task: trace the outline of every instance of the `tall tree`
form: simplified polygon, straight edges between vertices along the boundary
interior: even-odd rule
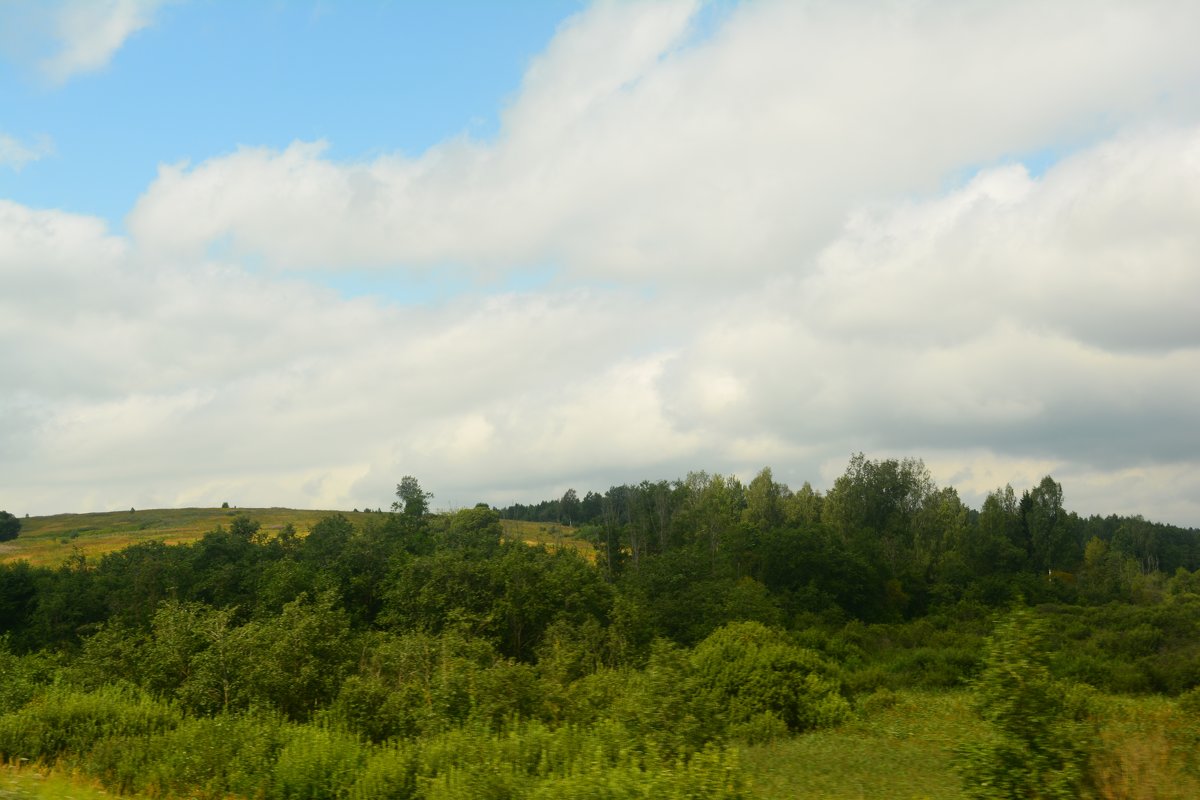
[[[409,517],[424,517],[429,511],[429,500],[433,497],[432,493],[424,491],[415,477],[406,475],[397,486],[396,491],[397,501],[392,504],[393,511],[398,511]]]
[[[1021,499],[1033,566],[1041,572],[1049,570],[1075,570],[1083,553],[1077,553],[1067,513],[1063,510],[1063,491],[1061,485],[1046,475],[1039,484]]]
[[[575,489],[569,488],[564,494],[560,501],[560,513],[563,521],[566,525],[571,526],[579,521],[580,517],[580,501]]]

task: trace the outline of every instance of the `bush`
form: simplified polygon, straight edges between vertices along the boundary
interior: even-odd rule
[[[275,765],[272,796],[281,800],[331,800],[345,796],[352,785],[366,754],[365,749],[356,736],[316,725],[299,725],[291,728],[285,744],[279,754]]]
[[[24,655],[13,654],[8,646],[8,637],[0,637],[0,715],[14,712],[25,706],[36,694],[40,689],[52,680],[55,669],[54,659],[43,653],[35,653]]]
[[[19,534],[22,525],[21,520],[9,512],[0,510],[0,542],[17,538]]]
[[[0,717],[0,758],[52,761],[67,756],[81,758],[100,742],[117,737],[144,737],[173,728],[180,722],[179,712],[174,708],[157,701],[138,691],[123,687],[103,687],[89,693],[62,686],[53,686],[22,708]]]
[[[373,752],[366,761],[348,795],[351,800],[406,800],[416,797],[418,789],[417,777],[419,764],[419,751],[414,745],[402,742],[394,742]]]
[[[718,704],[729,709],[730,725],[742,725],[765,713],[775,716],[793,732],[838,723],[849,716],[850,706],[840,692],[841,684],[837,668],[814,651],[792,645],[784,635],[755,622],[732,623],[716,631],[695,648],[692,658],[700,690],[712,693]]]
[[[1092,780],[1089,760],[1098,747],[1098,734],[1090,716],[1088,697],[1081,687],[1051,678],[1044,643],[1046,623],[1025,609],[1018,609],[999,624],[989,641],[985,669],[974,685],[978,713],[992,726],[989,738],[960,748],[958,764],[968,795],[977,798],[1071,799],[1091,796]]]

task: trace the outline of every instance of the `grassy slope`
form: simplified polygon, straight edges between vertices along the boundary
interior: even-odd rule
[[[977,736],[983,727],[970,710],[968,693],[962,691],[931,693],[899,693],[896,705],[830,730],[813,732],[769,745],[746,748],[742,762],[762,800],[783,800],[787,798],[827,798],[831,800],[898,800],[964,798],[959,778],[950,765],[955,744]]]
[[[240,513],[260,522],[264,531],[277,532],[290,522],[300,534],[304,534],[320,519],[334,513],[344,513],[354,521],[370,512],[340,512],[323,510],[187,508],[55,515],[22,519],[22,529],[18,539],[0,544],[0,562],[28,561],[35,566],[59,566],[77,551],[90,559],[145,541],[162,541],[170,544],[193,542]],[[593,550],[589,544],[574,537],[572,529],[553,524],[504,520],[503,524],[506,537],[536,544],[574,547],[590,558]]]
[[[514,520],[502,520],[505,538],[522,541],[528,544],[543,545],[552,550],[559,547],[573,548],[590,560],[595,561],[595,551],[590,543],[578,537],[578,530],[555,523],[534,522]]]
[[[261,523],[264,530],[277,531],[290,522],[300,532],[304,532],[323,517],[335,512],[318,510],[189,508],[53,515],[23,519],[21,533],[17,539],[0,545],[0,561],[9,562],[24,559],[37,566],[58,566],[77,550],[90,559],[135,544],[153,540],[175,543],[195,541],[219,525],[226,525],[236,514],[245,514]]]
[[[830,730],[812,732],[785,741],[744,749],[742,762],[761,800],[820,798],[831,800],[947,800],[967,797],[951,762],[956,744],[980,738],[986,727],[972,712],[970,692],[956,690],[945,692],[899,692],[896,704]],[[1098,700],[1101,745],[1095,757],[1096,793],[1101,800],[1196,800],[1200,792],[1200,717],[1180,709],[1175,701],[1160,697],[1101,696]]]

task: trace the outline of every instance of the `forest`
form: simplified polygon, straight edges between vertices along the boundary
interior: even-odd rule
[[[0,564],[0,758],[85,777],[112,793],[153,797],[254,798],[725,798],[836,796],[802,785],[766,785],[754,765],[870,721],[928,713],[947,697],[969,711],[969,734],[946,746],[954,786],[887,796],[1034,798],[1200,796],[1200,532],[1129,516],[1083,517],[1063,507],[1063,487],[1050,476],[1029,488],[999,487],[975,510],[951,487],[937,487],[920,459],[870,459],[859,453],[828,491],[786,487],[765,468],[749,481],[703,472],[499,509],[485,505],[434,514],[430,494],[410,475],[400,480],[391,510],[334,513],[304,530],[269,531],[238,511],[194,544],[141,543],[94,559],[78,554],[59,567]],[[591,550],[531,544],[503,536],[503,519],[561,524]]]

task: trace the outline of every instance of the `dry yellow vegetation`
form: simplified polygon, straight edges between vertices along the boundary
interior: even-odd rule
[[[90,559],[142,542],[159,541],[169,544],[194,542],[220,525],[226,525],[235,515],[244,514],[259,522],[264,532],[277,532],[290,522],[299,533],[304,533],[321,518],[337,512],[322,510],[301,510],[278,508],[249,509],[215,508],[186,508],[67,514],[24,518],[18,539],[0,544],[0,562],[28,561],[31,565],[55,567],[78,554]]]

